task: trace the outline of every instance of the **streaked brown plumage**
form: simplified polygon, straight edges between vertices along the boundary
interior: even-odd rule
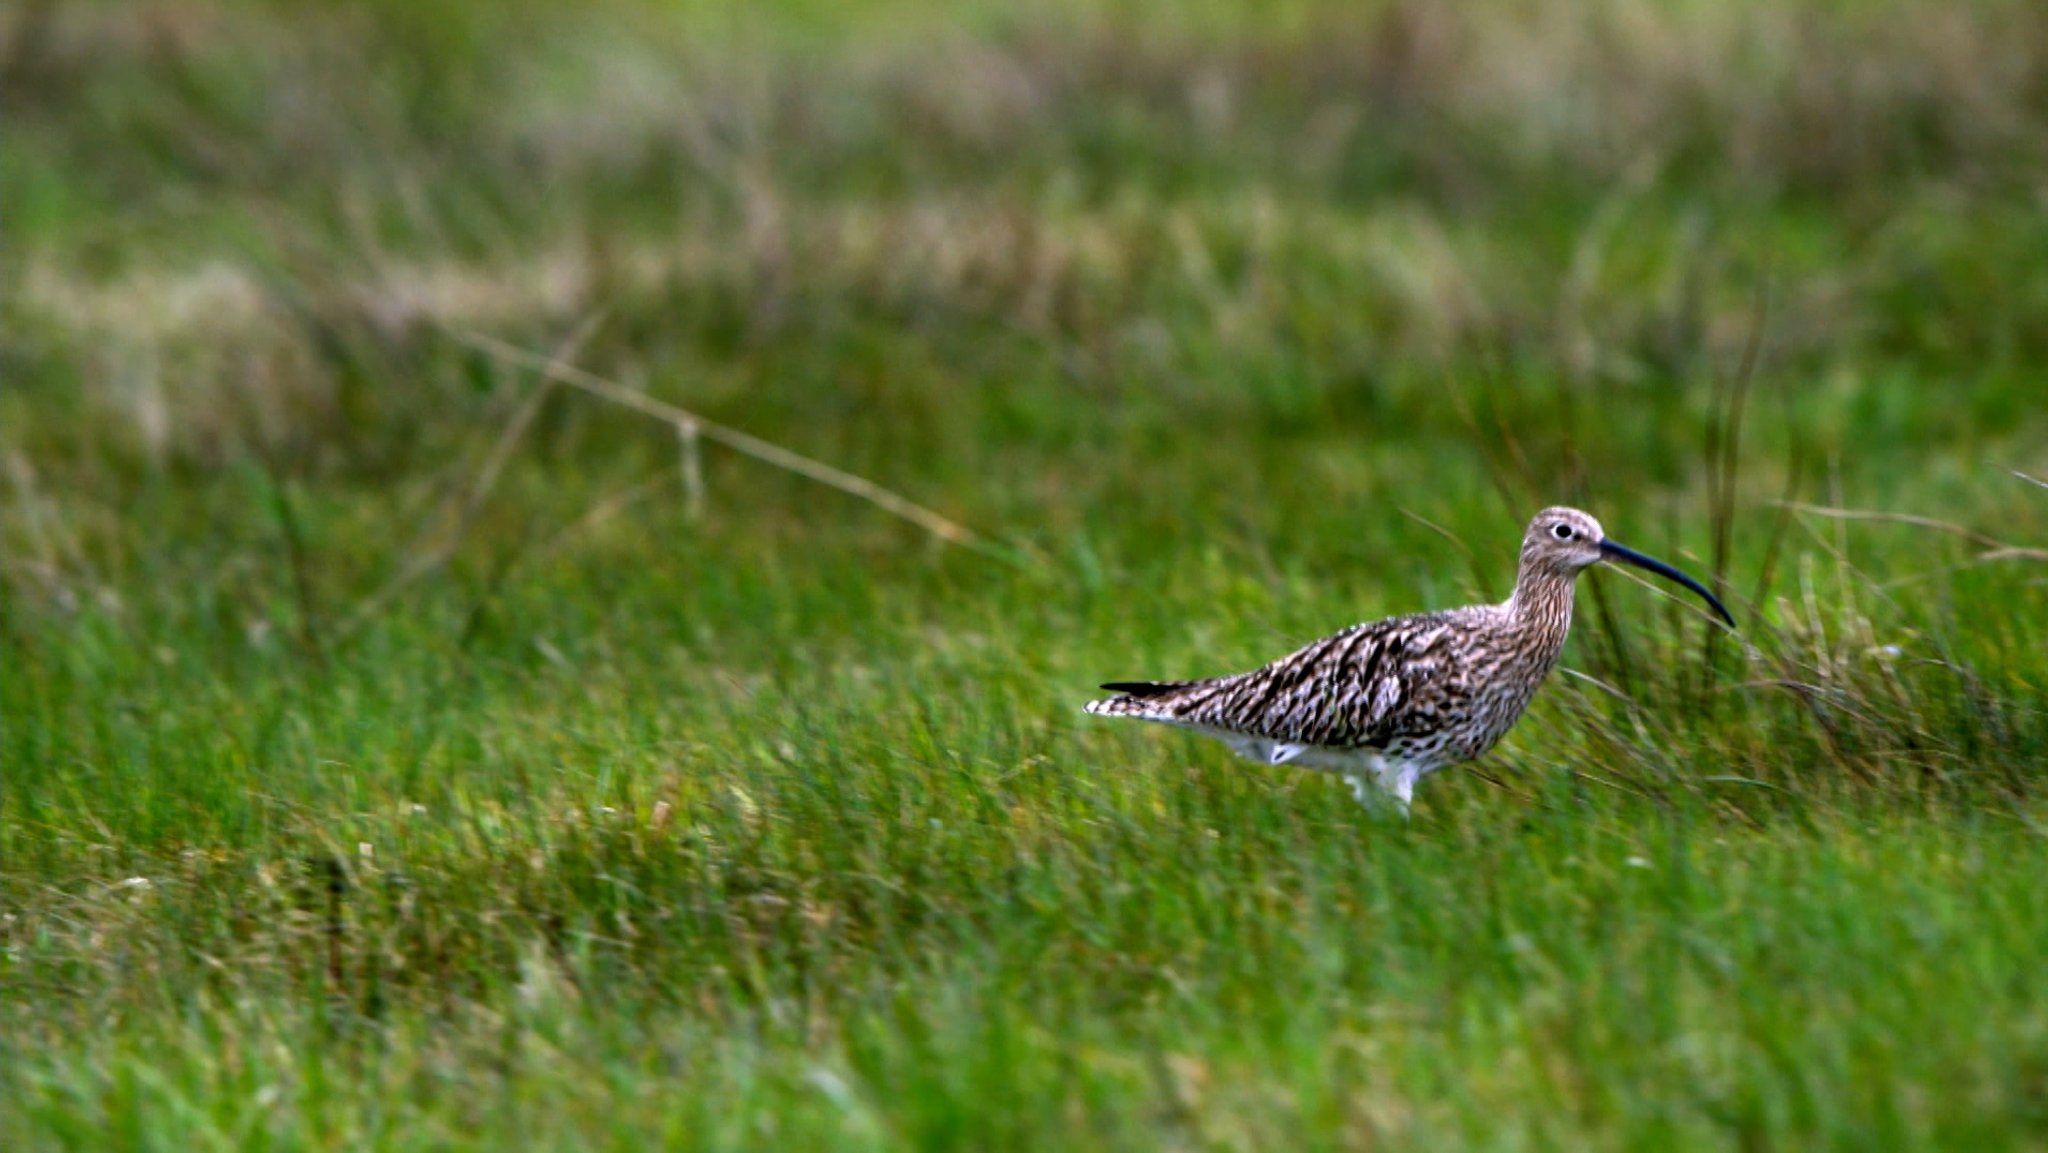
[[[1144,719],[1187,728],[1224,741],[1248,758],[1341,773],[1363,802],[1369,780],[1396,797],[1405,811],[1420,776],[1483,755],[1512,727],[1559,658],[1569,631],[1577,573],[1603,560],[1619,560],[1675,580],[1702,596],[1732,628],[1734,622],[1721,602],[1698,583],[1672,567],[1605,539],[1599,522],[1579,510],[1554,506],[1536,515],[1524,536],[1516,585],[1508,601],[1378,620],[1353,626],[1254,671],[1209,679],[1177,682],[1114,682],[1102,686],[1122,695],[1088,703],[1088,713]]]

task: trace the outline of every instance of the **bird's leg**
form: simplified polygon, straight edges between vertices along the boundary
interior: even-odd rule
[[[1345,779],[1350,786],[1356,801],[1362,806],[1369,808],[1374,807],[1374,802],[1368,790],[1375,786],[1370,785],[1363,775],[1347,774]]]
[[[1404,821],[1410,819],[1410,804],[1414,779],[1411,774],[1380,772],[1375,781],[1361,773],[1344,775],[1358,803],[1375,814],[1384,814],[1391,799]]]
[[[1410,815],[1413,790],[1419,774],[1412,766],[1403,766],[1395,775],[1391,791],[1398,800],[1403,818],[1407,819]]]

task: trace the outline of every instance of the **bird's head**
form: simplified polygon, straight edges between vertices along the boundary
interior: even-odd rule
[[[1607,539],[1599,522],[1587,513],[1567,507],[1551,507],[1537,514],[1527,529],[1520,554],[1523,572],[1573,578],[1581,571],[1603,561],[1622,563],[1648,571],[1680,584],[1703,598],[1720,618],[1734,628],[1734,620],[1720,600],[1694,579],[1672,566]]]
[[[1605,538],[1601,524],[1589,514],[1567,507],[1551,507],[1537,514],[1528,527],[1521,549],[1522,566],[1571,577],[1604,559],[1600,547]]]

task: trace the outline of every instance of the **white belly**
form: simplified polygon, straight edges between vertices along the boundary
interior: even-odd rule
[[[1416,780],[1435,768],[1404,759],[1390,758],[1377,750],[1362,748],[1352,749],[1288,743],[1207,726],[1170,721],[1164,722],[1222,741],[1242,757],[1272,765],[1290,765],[1338,774],[1347,778],[1362,803],[1368,801],[1363,786],[1369,782],[1398,797],[1405,812]]]

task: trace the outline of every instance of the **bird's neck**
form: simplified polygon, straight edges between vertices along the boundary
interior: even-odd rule
[[[1575,585],[1574,575],[1546,567],[1524,563],[1512,594],[1504,607],[1515,624],[1553,661],[1562,649],[1572,620]]]

